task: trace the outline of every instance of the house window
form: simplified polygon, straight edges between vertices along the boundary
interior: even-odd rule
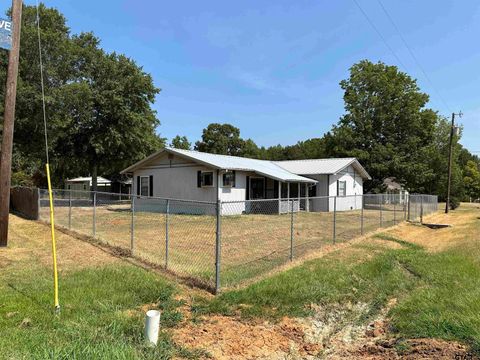
[[[233,172],[227,172],[223,174],[223,186],[226,187],[235,187],[235,180],[236,176],[235,171],[231,171]]]
[[[149,196],[150,190],[149,188],[150,186],[149,176],[140,176],[140,195],[143,196]]]
[[[337,181],[337,196],[341,197],[345,197],[346,195],[346,181]]]
[[[213,185],[213,172],[202,172],[201,175],[201,187],[212,187]]]

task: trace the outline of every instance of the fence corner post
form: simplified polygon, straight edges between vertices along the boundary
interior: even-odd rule
[[[221,285],[220,281],[221,261],[221,224],[222,208],[222,204],[221,200],[217,200],[216,207],[216,232],[215,265],[215,293],[218,294],[220,290]]]
[[[293,261],[293,254],[294,236],[294,201],[292,198],[291,203],[291,208],[290,206],[291,211],[290,238],[290,261]]]
[[[335,245],[336,241],[336,216],[337,200],[337,196],[334,196],[334,204],[333,221],[333,242]]]
[[[131,254],[134,255],[134,242],[135,238],[134,233],[134,227],[135,207],[135,197],[136,196],[132,195],[131,202],[131,224],[130,235],[131,237],[130,242],[130,246]]]
[[[92,232],[94,238],[96,235],[96,210],[97,194],[95,191],[93,194],[93,221]]]
[[[169,251],[169,221],[170,205],[170,201],[168,198],[166,201],[166,206],[165,225],[165,269],[168,269]]]

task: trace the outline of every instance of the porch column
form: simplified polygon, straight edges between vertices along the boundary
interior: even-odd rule
[[[280,181],[278,181],[278,214],[281,214],[281,198],[282,182]]]
[[[306,203],[305,208],[306,212],[309,212],[309,185],[307,182],[305,185],[305,193]]]
[[[298,199],[298,212],[300,211],[301,195],[301,183],[299,183],[301,182],[297,183]]]

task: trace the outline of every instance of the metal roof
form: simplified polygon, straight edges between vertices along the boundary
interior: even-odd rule
[[[337,174],[346,168],[351,165],[356,169],[363,178],[367,179],[371,179],[370,175],[366,171],[356,158],[332,158],[330,159],[315,159],[299,160],[277,161],[274,163],[287,170],[293,173],[301,175],[332,174]]]
[[[80,182],[87,182],[87,180],[90,184],[91,187],[92,183],[92,177],[77,177],[79,178],[69,179],[65,181],[69,183]],[[105,178],[99,176],[98,178],[97,176],[97,184],[111,184],[111,181]]]
[[[175,154],[181,157],[187,158],[199,163],[215,168],[223,170],[234,170],[251,171],[261,175],[269,177],[276,180],[287,182],[298,182],[315,183],[317,181],[293,173],[279,166],[271,161],[246,158],[234,156],[221,155],[195,151],[170,148],[168,147],[157,152],[137,163],[122,171],[122,173],[132,172],[136,168],[148,162],[164,152]]]

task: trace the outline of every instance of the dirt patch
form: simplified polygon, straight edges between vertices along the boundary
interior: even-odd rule
[[[467,347],[456,342],[448,342],[443,340],[431,339],[413,339],[400,341],[396,339],[373,341],[363,345],[357,349],[340,352],[328,358],[335,359],[367,359],[371,360],[390,359],[407,359],[411,360],[418,359],[479,359],[468,351]]]
[[[322,345],[306,341],[304,327],[294,319],[284,318],[279,323],[243,321],[238,318],[217,315],[201,319],[199,324],[185,323],[174,331],[173,337],[177,343],[190,348],[204,348],[213,359],[284,359],[289,357],[298,358],[312,358],[321,352]]]

